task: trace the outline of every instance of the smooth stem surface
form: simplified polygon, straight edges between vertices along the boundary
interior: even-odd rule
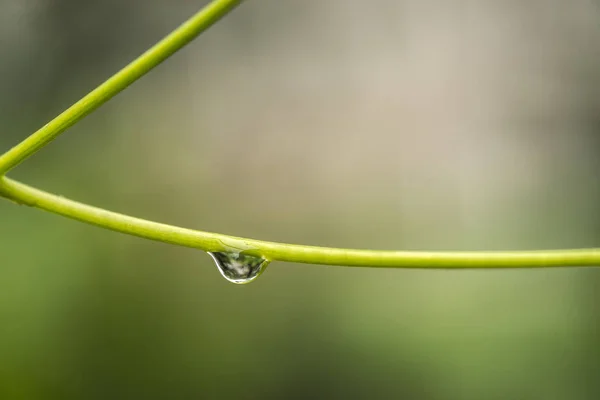
[[[242,251],[250,255],[265,257],[269,260],[331,265],[408,268],[515,268],[581,266],[600,266],[600,249],[506,252],[412,252],[342,249],[295,245],[247,239],[177,227],[123,215],[77,202],[33,188],[5,177],[5,173],[46,145],[71,126],[117,94],[167,58],[217,21],[243,0],[215,0],[157,44],[42,128],[0,157],[0,197],[104,228],[148,239],[215,252],[220,251]]]
[[[5,177],[0,177],[0,195],[16,202],[41,209],[104,228],[153,240],[210,251],[243,251],[247,254],[264,257],[272,261],[282,261],[331,265],[399,268],[520,268],[582,266],[600,266],[600,249],[497,252],[413,252],[358,250],[305,246],[262,241],[194,230],[153,222],[124,215],[83,204],[33,188]]]
[[[0,175],[3,175],[53,140],[70,127],[113,97],[191,41],[201,33],[207,29],[236,6],[243,0],[215,0],[135,60],[62,113],[57,117],[0,157]]]

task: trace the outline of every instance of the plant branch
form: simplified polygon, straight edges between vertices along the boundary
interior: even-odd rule
[[[0,157],[0,175],[3,175],[56,138],[67,129],[86,116],[123,90],[191,41],[197,36],[211,26],[236,6],[240,4],[243,0],[215,0],[200,11],[163,39],[113,76],[44,126]]]
[[[217,21],[243,0],[215,0],[157,44],[46,125],[0,157],[0,196],[18,203],[34,207],[107,229],[157,241],[215,252],[243,252],[249,255],[260,256],[270,260],[329,265],[402,268],[515,268],[581,266],[600,266],[600,249],[505,252],[414,252],[343,249],[296,245],[262,241],[188,229],[145,220],[97,208],[42,191],[10,179],[3,175],[53,140],[68,128],[96,109],[159,64]]]
[[[0,195],[15,202],[44,210],[100,227],[152,240],[210,251],[236,251],[251,255],[264,257],[269,260],[329,265],[399,268],[505,268],[562,267],[571,266],[600,266],[600,249],[532,251],[482,252],[430,252],[384,251],[345,249],[307,246],[263,241],[193,230],[150,221],[116,213],[80,203],[33,188],[5,177],[0,177]]]

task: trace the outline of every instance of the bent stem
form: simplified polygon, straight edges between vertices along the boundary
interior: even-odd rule
[[[191,41],[215,23],[236,6],[240,4],[243,0],[215,0],[208,5],[143,54],[44,126],[0,157],[0,175],[3,175],[49,143],[70,127],[89,114],[123,90]]]
[[[0,197],[111,230],[157,241],[196,248],[211,252],[238,252],[267,259],[292,262],[332,265],[403,268],[519,268],[575,266],[600,266],[600,249],[506,252],[411,252],[359,250],[306,246],[263,241],[193,230],[145,220],[97,208],[42,191],[7,178],[6,173],[53,140],[68,128],[99,107],[192,40],[243,1],[241,0],[215,0],[138,58],[43,127],[0,157]]]
[[[12,180],[3,176],[0,180],[0,195],[15,202],[44,210],[100,227],[148,239],[214,252],[225,252],[236,251],[274,261],[281,261],[316,264],[348,266],[400,268],[520,268],[582,266],[600,266],[600,249],[560,250],[542,251],[480,252],[414,252],[359,250],[296,245],[256,240],[188,229],[150,221],[129,216],[94,207],[51,194]]]

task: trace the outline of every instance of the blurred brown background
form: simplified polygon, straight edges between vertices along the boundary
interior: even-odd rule
[[[248,0],[232,15],[79,124],[10,175],[28,183],[91,204],[142,217],[198,229],[276,241],[344,247],[417,250],[538,249],[600,246],[600,4],[591,0],[556,1],[380,0],[357,2],[337,0]],[[0,200],[0,399],[227,398],[595,399],[600,397],[599,270],[578,268],[528,271],[431,271],[363,269],[273,263],[255,283],[241,287],[225,282],[204,253],[116,234]],[[154,0],[150,1],[0,0],[0,149],[9,149],[126,64],[208,2]]]

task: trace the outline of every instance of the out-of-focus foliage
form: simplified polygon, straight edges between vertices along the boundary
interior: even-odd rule
[[[117,211],[199,229],[287,242],[382,249],[513,249],[599,246],[600,11],[587,0],[514,2],[491,1],[379,0],[367,2],[300,0],[249,1],[206,34],[88,118],[14,172],[14,176],[45,189]],[[253,284],[241,287],[225,282],[206,254],[120,235],[0,201],[0,398],[389,398],[450,399],[513,398],[590,399],[599,397],[599,272],[593,269],[517,271],[422,271],[341,268],[275,263]],[[4,149],[22,139],[147,48],[201,6],[190,2],[0,0],[0,145]]]

